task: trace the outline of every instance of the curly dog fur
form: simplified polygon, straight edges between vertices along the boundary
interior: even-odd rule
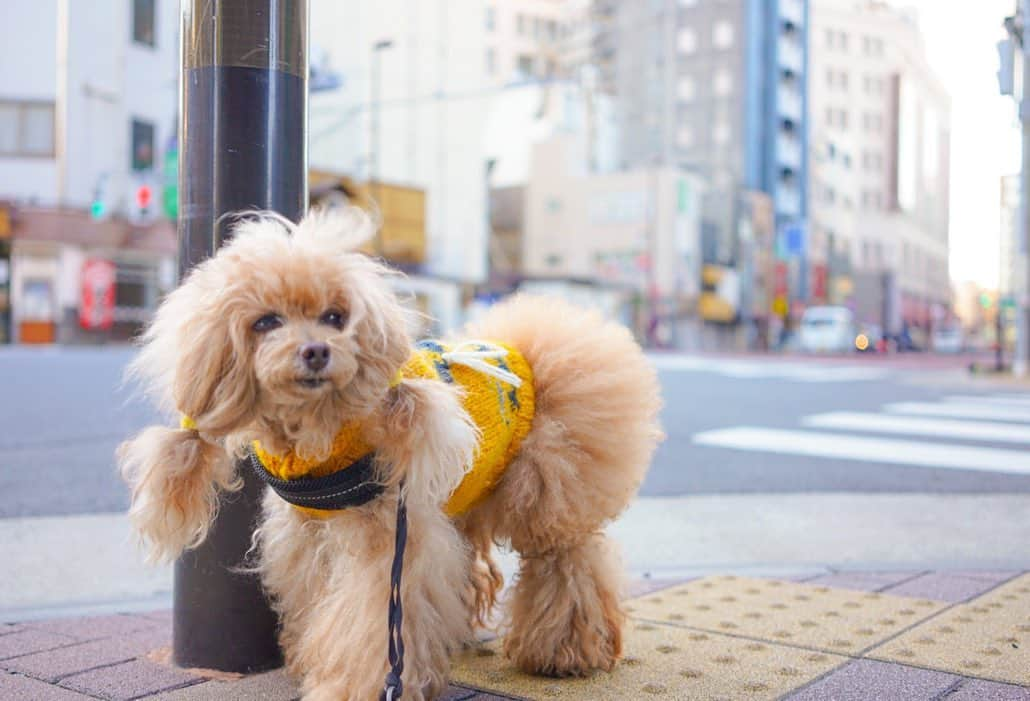
[[[657,421],[660,399],[656,375],[626,328],[558,300],[517,296],[499,304],[459,336],[501,340],[517,349],[532,367],[536,406],[531,430],[494,490],[463,516],[448,519],[441,508],[473,459],[478,437],[453,385],[410,378],[391,388],[391,381],[412,350],[413,317],[389,289],[390,270],[355,250],[374,228],[366,214],[354,209],[333,216],[316,212],[297,225],[271,215],[241,221],[231,242],[195,269],[161,304],[130,370],[165,409],[192,417],[195,429],[151,427],[121,446],[118,460],[133,493],[131,519],[154,559],[167,560],[203,541],[217,509],[219,492],[237,488],[234,460],[256,439],[269,451],[325,459],[339,426],[360,419],[377,456],[377,478],[388,487],[379,499],[320,518],[308,516],[269,491],[255,540],[262,579],[281,618],[281,642],[289,668],[309,701],[376,698],[387,670],[385,622],[397,500],[401,488],[408,505],[409,531],[403,582],[406,699],[432,699],[446,686],[450,657],[490,615],[504,581],[490,554],[495,543],[508,543],[520,556],[520,568],[504,619],[506,655],[526,672],[559,676],[611,669],[621,652],[620,562],[602,529],[626,507],[639,487],[661,435]],[[300,358],[301,349],[312,342],[328,346],[330,362],[314,374]]]

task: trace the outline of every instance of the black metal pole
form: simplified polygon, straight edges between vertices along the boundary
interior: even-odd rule
[[[222,215],[242,210],[273,210],[297,221],[307,205],[307,142],[308,13],[306,0],[182,0],[182,46],[179,208],[179,270],[181,276],[225,242],[233,218]],[[245,562],[263,488],[248,470],[240,470],[246,484],[241,492],[224,499],[207,542],[180,557],[175,566],[173,618],[173,658],[177,665],[250,673],[279,666],[282,661],[276,638],[277,622],[256,576],[235,571]]]

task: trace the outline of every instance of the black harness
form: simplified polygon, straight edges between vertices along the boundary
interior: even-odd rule
[[[338,510],[365,504],[384,493],[385,486],[374,480],[375,454],[370,452],[347,467],[320,478],[306,478],[294,480],[283,480],[270,473],[255,453],[251,450],[248,462],[261,479],[279,496],[292,505],[322,510]],[[401,676],[403,671],[404,645],[401,631],[403,614],[401,595],[401,582],[407,531],[406,507],[403,496],[398,496],[394,559],[391,568],[391,584],[388,615],[388,659],[390,666],[379,701],[399,701],[403,690]],[[399,487],[403,492],[403,481]]]

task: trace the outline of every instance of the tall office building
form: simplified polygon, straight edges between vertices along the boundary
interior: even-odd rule
[[[616,97],[623,164],[628,167],[653,164],[680,166],[703,175],[712,185],[705,206],[705,258],[710,262],[735,263],[740,251],[736,211],[741,190],[762,191],[771,195],[778,229],[803,228],[806,219],[808,132],[806,103],[808,15],[807,0],[653,0],[646,2],[595,0],[592,10],[595,29],[594,58],[600,70],[600,84]],[[803,248],[804,236],[796,237]]]
[[[899,331],[903,325],[927,328],[949,307],[948,239],[950,99],[927,63],[916,15],[896,9],[879,0],[811,0],[811,36],[810,117],[812,133],[811,207],[815,256],[847,262],[836,271],[837,301],[851,304],[862,319]]]

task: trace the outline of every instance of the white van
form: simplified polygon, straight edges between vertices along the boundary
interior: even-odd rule
[[[848,308],[840,306],[819,306],[809,308],[805,311],[800,322],[799,339],[799,346],[802,351],[844,353],[855,350],[856,327],[853,313]]]

